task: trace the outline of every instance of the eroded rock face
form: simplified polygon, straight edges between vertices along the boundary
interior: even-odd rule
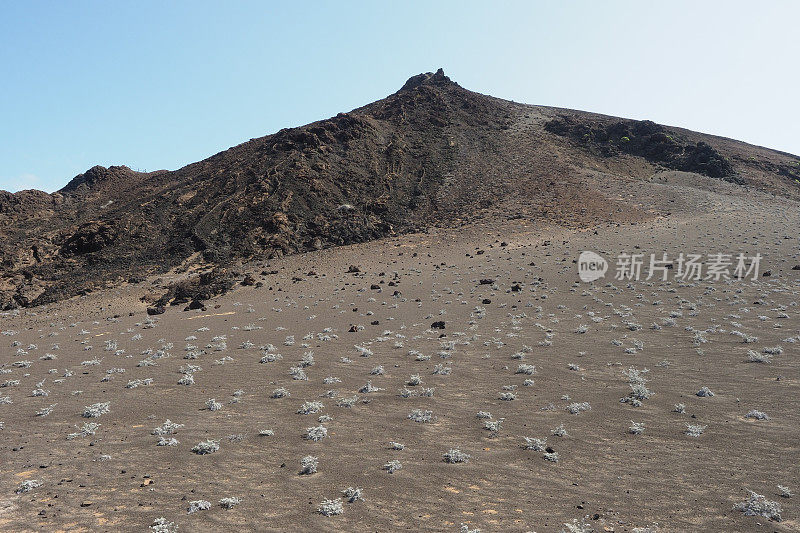
[[[80,255],[96,252],[101,250],[115,241],[117,237],[117,232],[113,226],[107,223],[100,221],[92,221],[81,225],[73,234],[66,238],[61,247],[61,254],[65,256]]]
[[[566,116],[560,116],[549,121],[544,125],[547,131],[566,137],[605,157],[609,157],[622,153],[634,155],[644,158],[651,162],[662,164],[670,169],[702,174],[710,177],[738,181],[732,164],[721,154],[706,142],[688,142],[675,133],[662,126],[651,121],[638,121],[628,120],[611,122]]]

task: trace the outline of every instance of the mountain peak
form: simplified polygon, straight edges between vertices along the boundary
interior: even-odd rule
[[[422,85],[432,85],[445,86],[454,83],[444,73],[443,69],[439,68],[435,73],[427,72],[428,73],[423,73],[413,76],[406,81],[401,90],[409,90]]]

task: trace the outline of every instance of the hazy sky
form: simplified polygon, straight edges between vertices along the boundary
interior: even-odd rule
[[[136,169],[175,169],[244,141],[355,108],[393,93],[412,75],[440,67],[464,88],[520,102],[573,108],[676,125],[800,154],[800,1],[540,2],[368,2],[164,1],[108,2],[0,0],[0,189],[40,188],[52,192],[94,164],[124,164]]]

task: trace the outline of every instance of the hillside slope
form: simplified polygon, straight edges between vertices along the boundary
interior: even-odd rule
[[[580,228],[607,221],[636,221],[667,213],[674,205],[642,207],[641,202],[626,200],[617,191],[643,188],[662,170],[690,172],[792,198],[800,198],[800,160],[795,156],[680,129],[575,111],[519,104],[467,91],[452,81],[441,71],[413,76],[395,95],[332,118],[249,141],[173,172],[137,173],[124,166],[92,167],[52,195],[40,191],[0,192],[0,308],[43,304],[166,270],[184,264],[228,266],[232,261],[271,257],[346,244],[422,229],[433,224],[451,225],[481,218],[532,218]]]

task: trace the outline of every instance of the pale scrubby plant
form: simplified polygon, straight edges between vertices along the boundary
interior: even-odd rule
[[[790,498],[794,495],[793,494],[792,490],[788,487],[783,485],[778,484],[777,486],[780,496],[786,498]]]
[[[393,441],[389,442],[389,447],[394,450],[403,450],[405,447],[405,445],[399,442]]]
[[[443,460],[447,463],[466,463],[470,459],[470,455],[460,451],[459,449],[450,449],[449,451],[443,454]]]
[[[559,437],[564,437],[568,436],[568,433],[563,423],[562,423],[551,431],[552,435]]]
[[[384,390],[383,388],[375,387],[372,385],[371,381],[367,381],[367,382],[364,386],[360,388],[358,392],[363,393],[368,393],[380,391]]]
[[[95,418],[107,413],[110,411],[110,402],[99,402],[85,407],[81,415],[85,418]]]
[[[217,401],[213,398],[209,399],[205,402],[205,407],[210,411],[215,411],[219,410],[223,408],[223,404]]]
[[[304,354],[302,358],[298,363],[298,366],[305,368],[315,365],[315,361],[313,356],[313,352],[309,351]]]
[[[783,352],[783,348],[780,346],[776,346],[772,347],[764,347],[762,351],[763,354],[774,356],[775,355],[781,355]]]
[[[686,428],[685,434],[691,437],[699,437],[703,433],[707,426],[702,425],[690,424],[686,424]]]
[[[547,445],[546,444],[547,438],[542,439],[538,438],[523,437],[525,441],[524,448],[528,450],[531,450],[539,452],[544,451]]]
[[[484,411],[479,411],[475,416],[479,419],[491,419],[492,417],[491,413]]]
[[[14,491],[19,494],[30,492],[32,490],[38,488],[42,486],[42,482],[38,480],[23,480]]]
[[[631,421],[631,424],[628,429],[628,432],[634,435],[639,435],[645,432],[646,426],[644,423],[639,422]]]
[[[748,489],[748,498],[744,501],[736,504],[733,509],[741,511],[747,516],[759,516],[776,521],[781,521],[781,514],[782,510],[781,505],[777,502],[769,500],[764,496]]]
[[[167,437],[161,436],[156,444],[158,446],[168,446],[170,447],[179,445],[179,441],[173,437]]]
[[[274,436],[275,433],[274,430],[270,429],[263,429],[259,431],[258,435],[261,436]]]
[[[204,500],[195,500],[189,502],[189,506],[187,512],[189,514],[203,510],[207,510],[211,508],[211,502]]]
[[[581,412],[591,410],[591,405],[587,402],[573,402],[566,407],[566,409],[569,413],[577,415]]]
[[[407,418],[415,422],[422,423],[426,423],[432,421],[432,411],[428,410],[414,409],[409,414]]]
[[[554,451],[552,452],[547,452],[543,454],[543,458],[548,461],[557,463],[558,462],[560,458],[558,453]]]
[[[194,384],[195,382],[194,378],[192,374],[183,374],[181,378],[176,382],[180,385],[189,386]]]
[[[208,440],[200,442],[193,447],[191,451],[198,455],[202,455],[214,453],[218,451],[220,447],[219,445],[219,441],[216,441],[208,439]]]
[[[701,397],[713,397],[715,394],[708,387],[704,386],[696,393],[696,396]]]
[[[516,399],[517,397],[514,393],[508,392],[503,392],[499,394],[498,399],[505,401],[511,401]]]
[[[168,521],[165,517],[160,517],[155,519],[153,523],[149,528],[153,533],[177,533],[178,527],[174,522]]]
[[[359,353],[361,357],[369,357],[373,355],[373,353],[370,349],[361,346],[355,345],[354,347]]]
[[[501,418],[496,420],[484,420],[483,427],[486,430],[491,432],[493,437],[498,433],[505,418]]]
[[[322,402],[316,401],[307,401],[302,404],[300,408],[296,412],[299,414],[304,414],[304,415],[316,413],[325,407]]]
[[[39,417],[43,417],[47,416],[52,413],[52,412],[57,405],[58,404],[52,404],[39,410],[34,414]]]
[[[416,386],[422,384],[421,378],[419,374],[414,374],[413,376],[412,374],[407,382],[408,387],[409,386]]]
[[[289,373],[294,380],[309,380],[305,372],[302,367],[297,366],[290,368]]]
[[[519,374],[532,375],[536,373],[536,369],[535,365],[525,364],[519,364],[514,374]]]
[[[310,440],[315,442],[319,441],[328,436],[328,431],[326,427],[319,425],[320,426],[310,427],[306,429],[306,433],[304,436],[305,439]]]
[[[219,500],[219,505],[224,509],[229,510],[242,502],[241,498],[235,497],[226,497]]]
[[[771,363],[773,355],[766,353],[759,353],[753,350],[748,350],[747,355],[748,353],[748,362],[763,363]]]
[[[384,369],[385,368],[381,365],[374,367],[370,372],[371,375],[382,375],[385,373]]]
[[[449,375],[452,371],[451,367],[447,367],[442,364],[436,364],[432,373],[435,375]]]
[[[271,398],[276,399],[282,398],[291,396],[288,390],[284,388],[278,388],[273,391],[270,396]]]
[[[301,475],[309,475],[317,472],[318,468],[318,458],[314,456],[309,455],[301,458],[301,469],[299,473]]]
[[[178,424],[173,422],[169,419],[166,419],[162,425],[155,428],[153,430],[151,433],[158,436],[174,434],[176,433],[178,429],[184,427],[184,424]]]
[[[564,528],[561,533],[593,533],[594,529],[589,523],[584,520],[578,521],[577,519],[573,519],[572,523],[564,523]]]
[[[84,423],[78,432],[71,433],[67,435],[67,439],[71,440],[78,437],[83,437],[92,435],[96,434],[97,431],[101,425],[101,424],[89,422],[90,423]]]
[[[339,515],[343,513],[343,506],[341,498],[331,500],[327,499],[322,501],[317,509],[318,513],[319,513],[325,516],[334,516]]]
[[[401,469],[402,469],[402,465],[400,461],[396,460],[391,460],[383,465],[383,469],[387,471],[391,474]]]
[[[337,406],[346,408],[350,408],[354,406],[357,402],[359,398],[356,394],[353,396],[339,399],[337,402]]]
[[[748,419],[764,420],[768,420],[771,418],[767,414],[761,411],[753,409],[748,412],[744,417]]]
[[[681,403],[679,403],[674,405],[673,412],[684,414],[686,411],[685,404]]]
[[[348,487],[342,491],[342,493],[349,503],[353,503],[359,500],[363,500],[363,490],[358,487]]]

